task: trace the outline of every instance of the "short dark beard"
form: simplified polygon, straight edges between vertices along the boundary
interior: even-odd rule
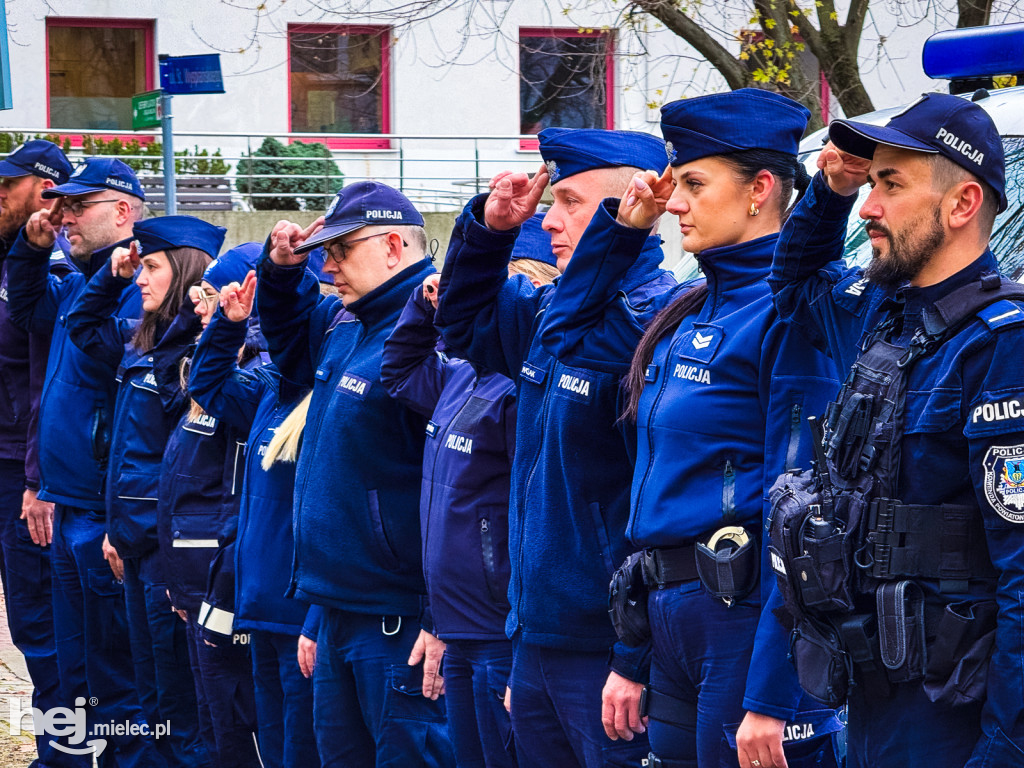
[[[885,235],[889,243],[888,253],[883,257],[879,248],[872,248],[872,259],[865,271],[864,275],[871,282],[887,288],[896,287],[915,278],[931,260],[936,252],[946,241],[939,210],[935,208],[930,225],[922,220],[919,226],[908,226],[895,233],[877,222],[868,222],[866,229],[870,232],[877,232]]]

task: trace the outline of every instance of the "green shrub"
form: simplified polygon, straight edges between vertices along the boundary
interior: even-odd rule
[[[295,142],[287,145],[268,137],[253,153],[240,160],[236,181],[237,190],[243,194],[273,194],[282,196],[251,198],[253,208],[260,210],[324,210],[343,183],[343,175],[331,157],[330,151],[324,144]],[[248,174],[259,175],[273,175],[275,178],[250,178]],[[296,178],[297,174],[315,178]]]

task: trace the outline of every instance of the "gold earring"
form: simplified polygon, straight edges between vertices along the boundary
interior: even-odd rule
[[[752,216],[757,216],[760,212],[758,207],[757,207],[756,203],[752,202],[750,206],[749,213]]]

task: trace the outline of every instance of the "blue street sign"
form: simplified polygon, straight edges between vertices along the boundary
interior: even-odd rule
[[[161,55],[159,61],[161,89],[168,94],[225,93],[218,54],[205,54],[173,57]]]
[[[5,110],[13,108],[10,68],[9,61],[8,39],[5,4],[4,0],[0,0],[0,110]]]

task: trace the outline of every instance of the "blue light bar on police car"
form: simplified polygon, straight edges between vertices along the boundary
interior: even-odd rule
[[[1024,23],[1018,23],[949,30],[932,35],[924,44],[922,57],[924,71],[930,78],[947,80],[1016,74],[1024,72]]]

